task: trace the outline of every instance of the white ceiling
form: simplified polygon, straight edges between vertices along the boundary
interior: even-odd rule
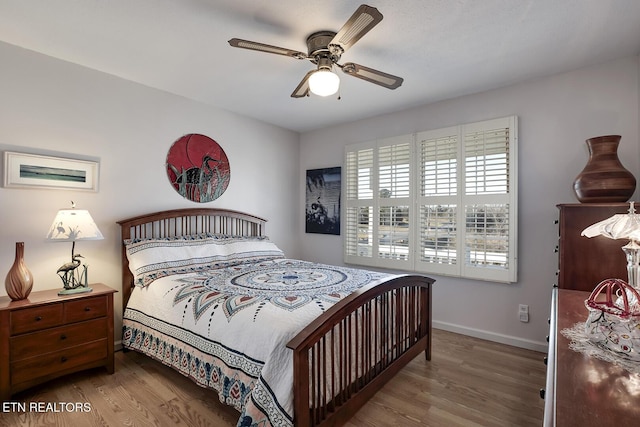
[[[341,97],[293,99],[289,96],[313,64],[281,56],[229,47],[227,40],[236,37],[306,52],[306,37],[318,30],[338,31],[363,0],[0,0],[0,40],[9,43],[297,131],[302,132],[503,86],[640,53],[640,0],[366,0],[384,15],[384,19],[343,55],[341,62],[353,62],[403,77],[405,83],[397,90],[389,90],[341,73]]]

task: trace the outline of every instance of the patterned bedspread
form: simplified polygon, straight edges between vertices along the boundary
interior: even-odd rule
[[[216,389],[221,401],[233,406],[241,412],[237,426],[284,427],[293,425],[293,384],[292,351],[286,348],[288,341],[325,310],[360,287],[385,280],[394,276],[370,271],[317,264],[292,259],[276,259],[267,261],[248,263],[201,272],[168,276],[155,281],[147,287],[134,289],[124,315],[123,345],[127,348],[138,350],[159,360],[191,378],[201,386]]]

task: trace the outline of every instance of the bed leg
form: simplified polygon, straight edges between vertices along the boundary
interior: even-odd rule
[[[423,300],[424,305],[426,308],[427,313],[425,313],[425,317],[427,325],[427,346],[425,350],[425,359],[430,362],[431,358],[432,338],[432,284],[430,284],[427,290],[423,292],[424,298],[426,298],[426,301]]]
[[[430,361],[431,359],[431,337],[429,336],[427,344],[427,348],[426,348],[424,353],[425,355],[425,359],[426,361]]]

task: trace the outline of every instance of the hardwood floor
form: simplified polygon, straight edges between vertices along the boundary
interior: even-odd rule
[[[545,367],[542,361],[544,354],[434,329],[432,361],[426,362],[423,355],[417,357],[368,402],[348,423],[347,427],[478,426],[541,426],[543,413],[543,401],[539,396],[539,389],[544,387]],[[4,404],[0,408],[0,426],[165,426],[169,425],[235,427],[239,413],[219,402],[215,392],[203,389],[169,368],[135,352],[116,352],[116,373],[110,376],[101,368],[64,377],[14,396],[15,405],[24,404],[27,410],[22,412]]]

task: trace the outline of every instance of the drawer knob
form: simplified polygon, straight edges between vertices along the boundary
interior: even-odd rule
[[[66,340],[67,338],[68,337],[64,334],[63,333],[60,337],[61,340]]]
[[[40,321],[42,320],[42,316],[36,316],[35,319],[35,321]]]
[[[85,306],[84,311],[87,312],[91,311],[91,307],[86,307]]]
[[[544,365],[548,365],[548,357],[545,356],[543,359]]]
[[[540,395],[541,399],[545,399],[545,389],[540,389]]]
[[[62,362],[60,363],[65,363],[68,359],[66,357],[62,356],[60,360]]]

